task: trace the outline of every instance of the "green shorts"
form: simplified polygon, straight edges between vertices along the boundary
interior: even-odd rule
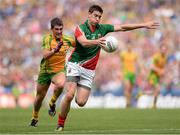
[[[135,73],[128,72],[124,74],[124,78],[125,80],[129,80],[132,85],[134,85],[136,81],[136,77]]]
[[[53,77],[59,73],[62,72],[66,72],[63,70],[60,71],[60,72],[56,73],[39,73],[38,78],[37,80],[38,84],[48,84],[49,85],[50,84]]]
[[[148,80],[151,85],[156,86],[159,82],[160,78],[159,77],[155,72],[151,71],[148,77]]]

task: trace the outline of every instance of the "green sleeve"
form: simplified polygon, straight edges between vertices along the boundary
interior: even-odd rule
[[[101,24],[100,27],[101,27],[101,31],[103,34],[104,37],[107,33],[114,32],[114,25],[108,24]]]

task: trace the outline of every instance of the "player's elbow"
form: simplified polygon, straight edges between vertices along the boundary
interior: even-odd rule
[[[43,59],[48,59],[50,57],[47,55],[43,55]]]
[[[85,43],[81,43],[81,44],[83,47],[87,47],[89,45]]]

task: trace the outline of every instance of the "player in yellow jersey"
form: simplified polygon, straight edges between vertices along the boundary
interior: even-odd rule
[[[167,47],[162,45],[161,45],[158,52],[154,54],[152,59],[152,63],[149,75],[148,76],[148,81],[150,85],[154,90],[154,96],[153,107],[156,108],[157,97],[158,97],[160,90],[160,86],[161,80],[163,76],[165,73],[165,67],[167,60]]]
[[[64,68],[66,55],[66,51],[68,50],[70,46],[75,46],[75,42],[73,38],[66,36],[62,34],[63,30],[63,23],[61,19],[57,18],[53,18],[51,21],[51,28],[52,34],[46,35],[43,37],[42,50],[43,57],[40,64],[40,71],[38,76],[37,85],[37,93],[35,99],[33,112],[31,121],[30,126],[37,126],[37,124],[39,116],[39,111],[41,107],[42,102],[44,98],[51,83],[53,83],[55,86],[53,95],[49,103],[50,111],[49,109],[49,114],[50,116],[54,116],[56,112],[55,107],[55,103],[57,99],[60,95],[63,89],[65,82],[65,77]]]
[[[136,68],[138,64],[137,58],[139,57],[137,56],[136,52],[134,52],[132,47],[134,46],[130,44],[127,45],[127,50],[121,52],[120,54],[121,64],[123,74],[124,92],[126,99],[126,107],[130,107],[131,105],[132,91],[136,82]]]

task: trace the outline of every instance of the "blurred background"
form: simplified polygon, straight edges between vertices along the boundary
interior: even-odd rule
[[[86,107],[117,108],[124,108],[126,103],[124,96],[124,92],[122,82],[122,71],[120,66],[121,62],[119,57],[119,53],[126,48],[126,44],[130,42],[134,46],[133,49],[137,52],[139,57],[138,59],[142,65],[141,71],[138,71],[136,85],[133,91],[133,107],[146,108],[151,107],[152,97],[149,93],[151,90],[145,88],[147,75],[149,71],[149,66],[151,62],[152,55],[156,52],[160,44],[165,44],[168,48],[168,60],[166,74],[163,79],[163,83],[161,87],[161,93],[158,99],[157,107],[162,108],[180,108],[180,24],[180,0],[93,0],[12,0],[0,0],[0,68],[0,108],[9,108],[22,107],[24,108],[32,106],[35,95],[36,78],[38,74],[40,61],[42,57],[41,50],[42,36],[50,32],[50,26],[49,21],[54,17],[61,17],[64,22],[64,34],[73,35],[76,26],[79,24],[84,22],[87,16],[89,6],[93,4],[98,4],[102,6],[104,10],[102,19],[102,23],[122,24],[127,23],[138,23],[146,21],[155,20],[159,21],[161,26],[156,30],[148,30],[142,29],[131,32],[119,32],[112,35],[118,39],[119,45],[118,51],[113,53],[107,53],[102,51],[96,72],[96,76],[91,96],[86,106]],[[50,88],[44,103],[45,106],[52,93],[53,84]],[[71,106],[76,107],[74,101]]]

